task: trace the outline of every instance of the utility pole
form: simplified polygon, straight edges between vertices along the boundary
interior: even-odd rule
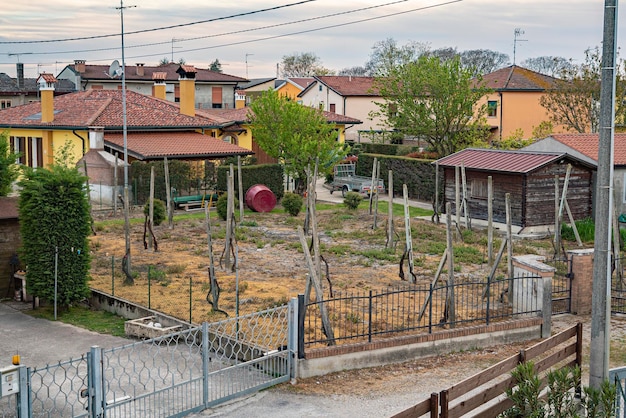
[[[614,158],[613,154],[615,107],[614,103],[615,91],[616,44],[617,20],[617,0],[605,0],[603,39],[603,48],[601,69],[600,116],[597,183],[596,190],[597,201],[595,215],[594,259],[592,293],[592,312],[589,377],[590,386],[599,390],[604,380],[608,379],[609,363],[611,282],[611,232],[610,223],[613,207],[613,170]]]

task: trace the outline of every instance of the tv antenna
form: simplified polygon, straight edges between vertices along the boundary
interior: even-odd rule
[[[180,49],[183,47],[176,47],[175,48],[174,43],[178,41],[182,41],[182,39],[174,38],[172,38],[171,41],[171,61],[173,64],[174,60],[174,49]]]
[[[246,79],[248,79],[248,56],[255,55],[251,53],[246,53],[245,56],[246,75]]]
[[[514,33],[514,41],[513,60],[513,65],[517,64],[516,63],[516,48],[517,42],[519,42],[528,41],[524,39],[517,39],[522,35],[526,33],[520,28],[515,28]]]

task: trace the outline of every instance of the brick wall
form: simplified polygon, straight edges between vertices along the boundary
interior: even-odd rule
[[[594,254],[593,249],[585,249],[583,250],[576,250],[568,251],[568,254],[572,261],[571,298],[571,313],[581,315],[590,314],[592,309],[592,293],[593,271],[593,262]]]

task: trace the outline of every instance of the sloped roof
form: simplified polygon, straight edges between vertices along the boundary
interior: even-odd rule
[[[379,96],[378,90],[374,86],[375,77],[355,76],[317,76],[313,78],[315,81],[308,84],[308,86],[299,94],[301,95],[313,87],[317,83],[322,83],[337,93],[342,96]]]
[[[0,94],[20,95],[21,94],[37,94],[39,90],[36,78],[24,78],[24,86],[20,88],[17,83],[17,79],[11,77],[5,73],[0,73]],[[69,80],[59,80],[55,85],[55,94],[61,94],[75,91],[75,84]]]
[[[291,77],[286,80],[286,81],[296,85],[302,89],[304,89],[310,84],[316,80],[312,77]]]
[[[495,71],[483,76],[483,81],[486,87],[498,91],[544,91],[553,87],[557,79],[516,65],[512,65]]]
[[[250,116],[254,112],[248,107],[238,109],[207,109],[197,110],[197,113],[202,113],[212,117],[217,117],[239,123],[250,123]],[[362,124],[363,122],[358,119],[335,113],[324,111],[322,112],[328,123],[341,124]]]
[[[129,81],[147,81],[152,82],[154,72],[166,72],[166,81],[178,81],[180,75],[176,74],[181,64],[173,63],[170,63],[157,66],[143,66],[143,75],[137,75],[136,66],[126,64],[125,78]],[[233,83],[247,82],[247,79],[239,77],[196,67],[196,73],[195,78],[196,82]],[[86,64],[84,73],[80,73],[76,70],[75,65],[67,65],[73,72],[81,75],[82,80],[111,80],[107,74],[110,65],[98,65]]]
[[[200,133],[190,131],[188,132],[135,132],[127,134],[127,148],[130,155],[141,160],[161,159],[165,156],[180,159],[200,159],[221,158],[234,155],[251,155],[252,151]],[[104,138],[105,144],[116,150],[123,152],[123,133],[105,133]]]
[[[463,166],[467,169],[472,169],[486,171],[517,173],[523,174],[532,172],[546,165],[559,160],[568,155],[565,153],[558,153],[519,151],[468,148],[437,160],[440,166],[445,167],[450,167]]]
[[[54,101],[54,121],[47,123],[41,123],[41,102],[35,102],[2,110],[0,114],[0,127],[33,127],[84,128],[90,126],[103,126],[105,130],[120,129],[123,125],[122,94],[121,90],[87,90],[87,91],[71,93],[56,97]],[[181,114],[179,105],[175,103],[127,90],[126,96],[127,108],[127,129],[145,129],[149,127],[160,128],[205,128],[222,126],[224,123],[202,115],[193,117]]]
[[[586,134],[551,134],[552,138],[592,159],[597,163],[598,159],[599,137],[599,133],[590,133]],[[614,165],[626,165],[626,133],[614,133]]]
[[[248,80],[244,80],[243,79],[244,83],[241,83],[237,86],[239,90],[240,89],[244,90],[260,85],[276,80],[276,78],[274,77],[270,77],[266,78],[260,78]]]

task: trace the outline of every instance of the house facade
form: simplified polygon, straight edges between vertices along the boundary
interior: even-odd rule
[[[445,202],[451,202],[453,213],[458,213],[455,206],[456,196],[456,167],[464,167],[466,176],[466,193],[470,218],[488,220],[488,177],[492,176],[493,194],[493,221],[502,223],[506,223],[506,193],[511,195],[511,223],[523,229],[536,227],[553,226],[555,219],[555,176],[559,177],[559,190],[563,190],[568,163],[572,166],[568,185],[567,200],[574,219],[578,220],[590,217],[592,212],[592,181],[593,169],[590,165],[563,152],[506,151],[502,150],[468,148],[436,161],[444,173]]]
[[[235,93],[238,84],[248,82],[245,78],[235,76],[204,69],[197,68],[195,76],[195,91],[194,107],[199,108],[235,108]],[[139,63],[134,65],[127,65],[125,72],[125,81],[127,89],[145,95],[154,95],[154,87],[155,73],[160,75],[165,85],[165,99],[174,102],[179,102],[181,98],[180,83],[178,71],[180,64],[170,63],[157,66],[149,66]],[[109,65],[98,65],[88,64],[83,60],[75,60],[75,64],[66,66],[57,76],[57,80],[68,80],[74,83],[77,91],[94,90],[100,89],[111,90],[121,89],[122,80],[120,76],[109,76]]]
[[[0,110],[11,107],[41,100],[36,78],[24,78],[24,70],[23,63],[16,63],[16,72],[17,76],[15,78],[5,73],[0,73]],[[59,95],[75,91],[75,86],[70,80],[64,80],[61,82],[57,83],[54,94]]]
[[[534,151],[557,152],[565,152],[591,165],[597,170],[599,139],[599,134],[586,134],[570,133],[568,134],[554,134],[538,141],[524,148],[526,150]],[[626,133],[614,133],[614,173],[613,177],[614,185],[614,203],[616,212],[618,215],[626,213]],[[595,175],[594,178],[594,184],[592,188],[595,197]]]
[[[276,90],[281,97],[286,97],[291,100],[297,101],[301,103],[301,99],[298,98],[298,95],[310,84],[315,80],[311,77],[294,77],[292,78],[288,78],[284,80],[279,80]]]
[[[487,105],[487,122],[491,127],[494,140],[502,140],[514,134],[518,129],[522,131],[524,138],[531,138],[534,129],[543,122],[550,120],[547,110],[540,104],[540,100],[546,91],[554,87],[556,79],[518,66],[513,65],[482,76],[485,86],[494,91],[479,101],[479,105]],[[567,130],[562,126],[553,126],[553,132],[564,132]]]
[[[346,125],[345,132],[345,141],[356,142],[368,141],[369,136],[367,132],[380,131],[383,124],[380,118],[371,118],[369,113],[378,111],[379,107],[374,102],[383,100],[374,87],[374,77],[338,76],[316,76],[312,82],[298,95],[298,99],[303,105],[317,108],[328,112],[351,117],[363,122],[358,125]]]

